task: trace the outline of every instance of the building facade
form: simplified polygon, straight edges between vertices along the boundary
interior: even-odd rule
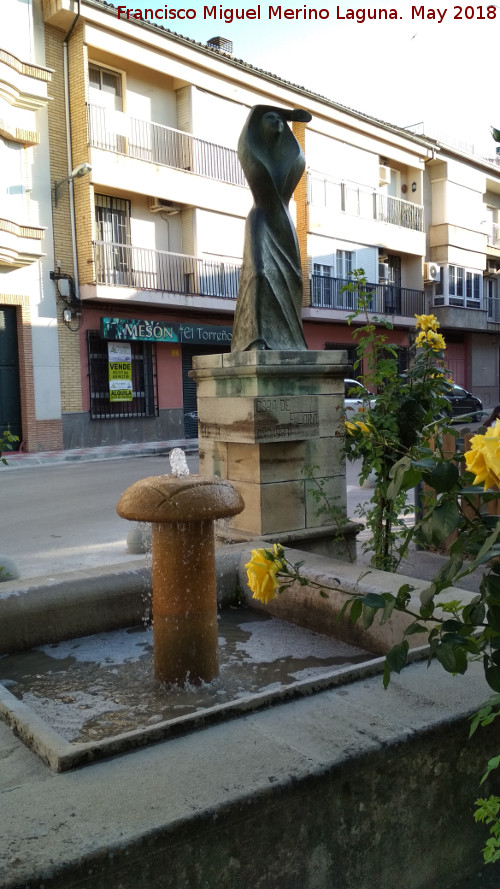
[[[428,227],[427,255],[431,262],[426,266],[432,310],[438,318],[447,342],[447,363],[454,380],[474,392],[488,409],[500,402],[500,307],[498,285],[500,270],[500,242],[498,224],[498,214],[500,210],[500,171],[496,155],[486,160],[448,146],[440,144],[426,168],[426,183],[431,211]]]
[[[0,403],[0,433],[8,429],[18,438],[17,446],[30,450],[59,449],[62,445],[62,434],[56,300],[50,276],[54,264],[51,228],[51,190],[47,120],[48,92],[52,72],[46,62],[41,0],[12,0],[3,21],[0,39]]]
[[[246,220],[252,199],[237,158],[237,140],[251,106],[259,104],[306,108],[312,122],[292,124],[306,156],[307,169],[291,203],[302,255],[304,332],[309,349],[346,348],[352,361],[355,347],[348,318],[355,308],[353,296],[343,290],[353,269],[363,267],[373,296],[369,309],[393,323],[392,339],[400,348],[400,367],[406,367],[416,314],[435,309],[450,343],[451,368],[457,382],[474,388],[487,404],[498,401],[498,360],[496,346],[496,248],[491,240],[497,224],[499,178],[495,165],[455,153],[425,135],[407,131],[346,108],[237,60],[221,37],[204,46],[146,22],[118,19],[117,9],[99,0],[41,0],[45,30],[45,59],[53,73],[48,84],[49,102],[50,179],[59,184],[52,208],[54,242],[51,293],[57,304],[63,442],[65,448],[197,436],[196,391],[189,374],[193,355],[229,350]],[[453,287],[463,287],[463,304],[450,299]]]

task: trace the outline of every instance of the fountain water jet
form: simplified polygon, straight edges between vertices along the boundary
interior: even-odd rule
[[[150,477],[138,481],[123,493],[116,508],[121,517],[135,521],[152,523],[152,592],[154,675],[160,681],[177,684],[211,682],[219,673],[214,528],[214,520],[236,515],[244,509],[244,501],[230,482],[214,477],[189,476],[183,453],[175,448],[171,455],[171,464],[174,474]]]

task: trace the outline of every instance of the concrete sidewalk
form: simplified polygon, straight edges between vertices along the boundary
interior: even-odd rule
[[[125,442],[118,445],[96,447],[92,448],[79,448],[67,450],[27,453],[16,451],[4,451],[1,456],[7,460],[7,465],[0,463],[0,472],[39,466],[65,464],[159,454],[168,454],[173,448],[180,447],[187,453],[197,452],[198,446],[198,439],[181,439],[162,441],[133,443]]]

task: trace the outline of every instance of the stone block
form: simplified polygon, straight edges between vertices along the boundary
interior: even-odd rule
[[[288,442],[334,435],[338,431],[341,418],[341,397],[332,395],[309,395],[305,396],[240,397],[210,398],[200,396],[198,400],[199,440],[254,443],[275,442]]]
[[[245,508],[241,514],[232,518],[229,523],[231,528],[257,535],[275,533],[279,536],[280,531],[303,529],[305,525],[304,483],[298,481],[263,484],[254,484],[247,482],[238,482],[233,484],[245,501]]]
[[[306,479],[305,484],[305,512],[307,528],[319,527],[339,523],[346,520],[346,490],[345,481],[342,476],[335,476],[315,479]]]
[[[198,450],[199,458],[199,474],[210,476],[217,476],[221,478],[229,478],[228,471],[228,446],[226,442],[203,439],[199,439],[199,446]]]
[[[327,437],[287,443],[285,448],[281,442],[258,444],[238,443],[228,442],[227,447],[227,478],[232,481],[247,481],[253,483],[264,483],[294,480],[304,480],[308,472],[322,476],[329,474],[344,477],[345,467],[342,438],[331,436]]]

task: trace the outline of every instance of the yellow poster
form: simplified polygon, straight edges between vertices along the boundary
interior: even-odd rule
[[[110,402],[124,402],[133,400],[132,374],[131,359],[131,348],[130,343],[110,342],[108,345],[108,362],[109,384]]]

